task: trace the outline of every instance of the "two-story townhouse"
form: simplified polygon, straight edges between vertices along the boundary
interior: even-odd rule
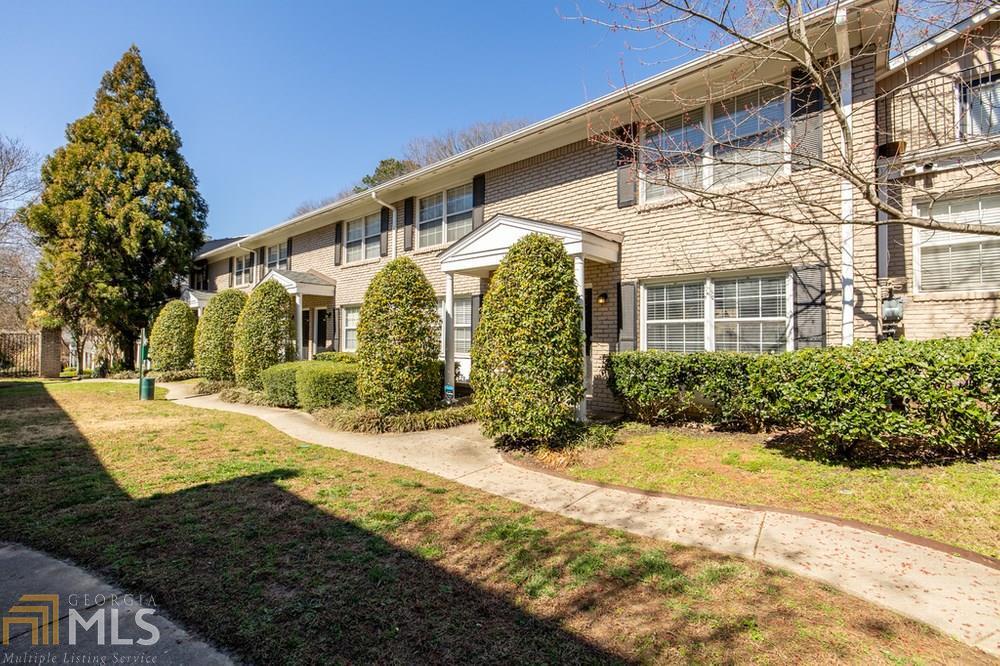
[[[980,223],[1000,226],[1000,6],[993,5],[892,59],[879,75],[877,113],[880,150],[879,165],[890,184],[886,195],[895,199],[905,214],[950,222]],[[885,292],[901,297],[904,307],[902,330],[908,338],[922,339],[967,333],[974,322],[1000,316],[1000,236],[948,232],[890,223],[880,227],[879,278]]]
[[[189,294],[193,307],[203,306],[210,292],[229,287],[251,288],[264,279],[277,279],[295,296],[300,355],[307,357],[324,348],[354,351],[359,308],[370,279],[389,258],[408,255],[422,267],[442,301],[442,357],[459,362],[461,379],[469,370],[469,350],[480,303],[492,273],[512,243],[528,233],[544,233],[560,239],[575,262],[584,320],[588,402],[591,410],[616,410],[602,368],[609,352],[633,349],[775,351],[875,339],[880,329],[880,269],[888,241],[883,229],[855,221],[876,221],[875,209],[835,175],[788,159],[767,161],[753,168],[721,168],[717,156],[765,142],[786,146],[805,119],[792,96],[793,67],[779,57],[753,66],[766,85],[739,76],[747,54],[733,46],[705,56],[471,150],[259,232],[203,249],[191,283],[200,293]],[[885,49],[893,18],[891,2],[858,0],[815,12],[808,17],[809,28],[837,61],[840,102],[850,113],[856,143],[873,172],[876,168],[876,78],[891,69]],[[691,174],[708,188],[748,191],[756,206],[787,210],[784,220],[737,211],[711,212],[648,177],[647,165],[595,134],[634,123],[634,99],[641,94],[658,132],[680,131],[703,142],[701,162]],[[812,108],[807,143],[835,155],[837,136],[830,110]],[[839,211],[840,225],[812,225],[797,219],[792,193],[806,190],[824,210]],[[769,119],[767,127],[737,121],[736,116],[752,112]],[[711,99],[695,108],[678,100]],[[659,140],[648,127],[642,142]],[[960,334],[968,328],[957,327],[938,333]]]

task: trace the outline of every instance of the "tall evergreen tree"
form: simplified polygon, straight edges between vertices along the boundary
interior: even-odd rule
[[[43,312],[59,312],[59,302],[73,302],[116,337],[130,365],[136,336],[160,305],[176,292],[176,277],[189,272],[195,251],[203,242],[208,207],[197,190],[197,179],[180,152],[182,142],[158,98],[154,83],[144,65],[139,50],[134,44],[102,79],[92,112],[66,127],[67,143],[48,158],[42,168],[43,193],[40,202],[26,210],[27,223],[43,251],[39,279],[35,292],[35,306]]]

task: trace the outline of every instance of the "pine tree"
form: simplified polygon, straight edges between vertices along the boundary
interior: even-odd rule
[[[154,83],[145,68],[138,48],[133,45],[101,80],[92,112],[66,127],[67,143],[48,158],[42,168],[43,194],[39,203],[26,210],[26,220],[42,249],[42,263],[34,300],[37,309],[55,316],[75,316],[75,311],[91,317],[116,337],[130,365],[135,338],[161,304],[176,293],[176,277],[189,272],[195,251],[203,242],[208,207],[197,190],[197,178],[181,154],[181,139],[159,101]],[[80,307],[68,310],[59,304],[73,302]]]

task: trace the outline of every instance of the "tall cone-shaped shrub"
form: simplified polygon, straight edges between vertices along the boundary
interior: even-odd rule
[[[293,345],[294,311],[292,299],[283,286],[274,280],[268,280],[258,285],[252,292],[239,316],[234,330],[233,349],[233,358],[236,381],[241,385],[256,390],[263,389],[260,374],[263,370],[278,363],[290,360]]]
[[[575,408],[583,396],[581,309],[575,284],[573,263],[560,242],[550,237],[533,234],[521,239],[512,246],[494,274],[488,291],[484,298],[478,327],[473,341],[471,381],[478,413],[484,434],[508,443],[537,443],[555,440],[575,421]]]
[[[435,293],[421,269],[408,257],[401,257],[390,262],[375,275],[366,292],[360,313],[358,328],[358,392],[362,402],[382,415],[390,415],[432,408],[439,399],[441,390],[441,374],[439,361],[441,325]]]
[[[236,289],[227,289],[212,297],[197,324],[194,351],[196,367],[201,377],[211,380],[234,380],[233,348],[234,332],[239,317],[247,301],[247,296],[243,291]]]
[[[194,350],[194,337],[197,319],[190,307],[181,300],[173,300],[166,303],[157,316],[150,333],[150,355],[154,369],[170,371],[189,369],[193,360]]]

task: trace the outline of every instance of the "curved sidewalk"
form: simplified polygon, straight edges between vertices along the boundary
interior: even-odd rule
[[[332,431],[299,411],[226,403],[213,396],[188,396],[189,386],[167,383],[170,398],[188,406],[254,415],[295,439],[412,467],[546,511],[654,538],[755,560],[819,581],[922,622],[1000,658],[1000,570],[983,563],[865,529],[795,514],[653,495],[584,483],[509,464],[480,433],[475,424],[439,431],[374,436]]]

